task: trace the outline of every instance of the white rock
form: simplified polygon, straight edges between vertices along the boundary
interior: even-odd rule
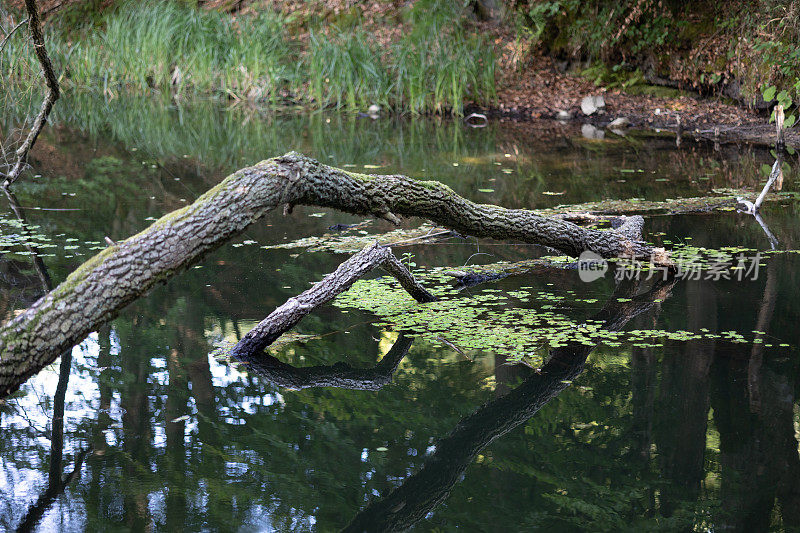
[[[619,117],[608,124],[608,128],[612,129],[616,129],[623,128],[630,126],[630,120],[626,117]]]
[[[569,120],[572,118],[572,114],[570,112],[563,110],[558,110],[556,117],[559,120]]]
[[[595,96],[585,96],[581,102],[581,109],[584,114],[588,116],[593,114],[606,107],[603,95],[597,95]]]
[[[379,114],[381,109],[380,110],[380,106],[373,104],[368,109],[368,113],[371,114]]]

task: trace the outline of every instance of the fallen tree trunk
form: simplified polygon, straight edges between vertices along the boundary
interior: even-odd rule
[[[498,239],[511,239],[547,246],[574,257],[589,249],[604,257],[632,257],[660,262],[669,261],[662,249],[656,249],[638,240],[641,218],[629,217],[630,222],[613,231],[586,229],[566,221],[543,217],[531,211],[476,204],[459,196],[448,187],[437,182],[413,180],[402,176],[381,176],[357,174],[327,166],[293,152],[238,171],[204,194],[191,205],[162,217],[145,230],[102,251],[73,272],[63,283],[24,312],[0,327],[0,398],[17,389],[19,385],[102,324],[114,318],[120,310],[160,281],[164,281],[243,230],[271,210],[279,206],[310,205],[335,208],[350,213],[376,216],[398,223],[398,215],[423,217],[465,234]]]

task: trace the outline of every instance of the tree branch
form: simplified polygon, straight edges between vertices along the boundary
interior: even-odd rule
[[[46,50],[37,7],[35,0],[24,0],[28,14],[29,27],[35,52],[40,64],[47,89],[40,111],[35,120],[28,135],[16,152],[17,161],[3,183],[3,187],[7,188],[17,180],[25,166],[28,154],[45,125],[53,105],[60,95],[58,82],[49,57]]]
[[[301,294],[292,298],[276,309],[242,338],[231,351],[232,356],[245,360],[260,353],[281,335],[295,326],[308,314],[318,307],[331,300],[351,287],[353,283],[378,266],[382,266],[420,303],[436,301],[435,297],[422,287],[392,253],[390,248],[375,243],[365,248],[340,265],[334,272],[326,276],[323,280]]]
[[[28,18],[24,18],[7,33],[2,42],[0,42],[0,54],[2,54],[4,48],[15,32],[25,24],[28,20]]]

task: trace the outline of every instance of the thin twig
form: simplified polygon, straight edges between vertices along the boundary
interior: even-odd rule
[[[53,106],[60,94],[58,82],[51,62],[46,50],[37,8],[35,0],[24,0],[28,12],[29,28],[37,57],[42,67],[42,71],[47,87],[47,91],[40,110],[27,137],[16,153],[17,161],[3,183],[3,187],[7,188],[17,180],[25,166],[28,154],[42,130]]]
[[[0,45],[0,54],[2,54],[3,50],[7,43],[16,31],[28,21],[28,17],[22,20],[9,32],[7,34]]]

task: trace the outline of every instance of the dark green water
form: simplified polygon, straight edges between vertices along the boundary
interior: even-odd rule
[[[568,345],[555,351],[556,361],[541,373],[509,361],[509,351],[457,349],[423,336],[379,326],[371,313],[328,305],[303,320],[297,331],[317,338],[284,346],[273,355],[300,370],[263,374],[214,354],[217,348],[238,338],[273,309],[332,270],[347,256],[267,246],[325,233],[330,225],[361,220],[323,209],[299,208],[289,218],[275,212],[186,272],[154,290],[72,350],[71,366],[46,368],[0,406],[0,528],[48,531],[332,531],[357,523],[357,530],[376,531],[392,526],[441,531],[796,530],[800,527],[799,383],[800,257],[794,253],[771,254],[755,280],[679,281],[665,300],[623,320],[625,329],[701,332],[703,338],[642,343],[627,337],[592,348]],[[757,187],[773,158],[767,150],[731,145],[721,147],[654,136],[584,140],[579,131],[498,124],[471,130],[458,123],[279,114],[195,104],[178,108],[147,101],[102,104],[67,99],[57,107],[56,126],[40,139],[33,161],[37,178],[23,181],[16,191],[38,238],[48,271],[57,284],[109,237],[118,241],[146,227],[152,220],[191,201],[234,169],[294,149],[336,166],[443,181],[470,199],[516,207],[544,207],[609,198],[659,199],[703,195],[719,187]],[[549,305],[578,322],[607,311],[622,318],[611,275],[587,285],[573,269],[514,276],[461,291],[465,303],[529,293],[513,306],[533,310]],[[771,245],[753,217],[732,213],[648,218],[645,229],[649,239],[716,248],[734,246],[766,251]],[[3,204],[0,267],[0,318],[6,319],[41,296],[41,286],[23,247],[15,245],[11,211]],[[418,268],[521,260],[541,252],[532,246],[452,239],[440,243],[397,248],[397,254],[411,253]],[[784,251],[800,248],[797,204],[766,204],[762,215]],[[446,339],[456,347],[466,328],[497,336],[491,314],[468,324],[455,324]],[[349,388],[312,385],[343,377],[344,364],[364,370]],[[521,352],[546,344],[540,331],[522,327]],[[797,190],[796,156],[790,159],[783,189]],[[747,340],[734,344],[712,334],[735,331]],[[381,221],[365,228],[373,234],[391,229]],[[53,421],[63,409],[63,432]]]

